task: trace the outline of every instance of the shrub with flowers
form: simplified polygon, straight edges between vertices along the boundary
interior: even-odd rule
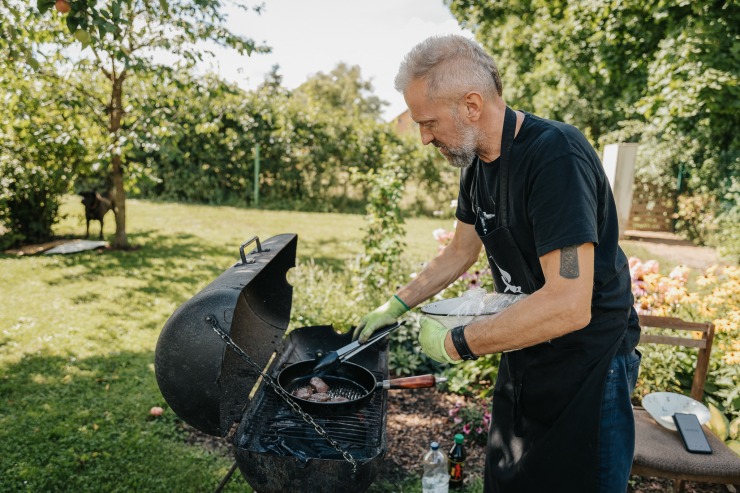
[[[657,262],[629,258],[636,308],[639,313],[663,316],[674,316],[693,321],[711,321],[715,327],[715,335],[707,381],[705,399],[721,408],[730,418],[740,416],[740,266],[712,266],[695,276],[692,270],[684,266],[677,266],[666,276],[660,274]],[[696,349],[654,346],[644,354],[638,386],[643,394],[654,391],[665,390],[687,393],[691,386],[691,378],[696,359]]]
[[[466,402],[457,401],[453,407],[448,411],[449,420],[452,425],[452,435],[459,433],[465,435],[467,444],[486,445],[489,428],[491,425],[491,405],[490,400],[485,401],[475,400]]]

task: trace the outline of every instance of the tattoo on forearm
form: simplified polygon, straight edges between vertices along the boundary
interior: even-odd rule
[[[560,262],[560,275],[567,279],[575,279],[579,277],[579,269],[577,252],[577,248],[576,244],[571,246],[568,246],[561,249]]]

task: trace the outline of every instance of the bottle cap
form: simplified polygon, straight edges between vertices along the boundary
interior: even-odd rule
[[[432,450],[436,450],[439,449],[439,443],[435,441],[432,441],[431,444],[431,448]]]
[[[462,444],[464,440],[464,435],[462,434],[456,434],[454,437],[455,442],[459,444]]]

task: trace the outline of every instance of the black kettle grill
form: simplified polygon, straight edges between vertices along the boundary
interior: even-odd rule
[[[295,266],[297,235],[281,234],[262,242],[256,237],[240,246],[240,260],[174,312],[160,334],[155,353],[155,374],[162,395],[175,413],[194,428],[212,435],[224,437],[239,423],[233,436],[236,463],[249,485],[258,493],[327,492],[365,491],[377,475],[386,449],[386,420],[387,390],[377,391],[361,408],[323,418],[298,411],[270,385],[283,367],[295,362],[315,358],[350,343],[350,334],[338,334],[329,326],[297,328],[284,337],[289,323],[293,289],[286,279],[287,270]],[[368,369],[380,380],[388,378],[387,340],[358,354],[352,361]],[[245,247],[256,242],[256,249],[245,255]]]

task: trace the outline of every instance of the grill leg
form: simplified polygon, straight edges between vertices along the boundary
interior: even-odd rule
[[[221,481],[214,492],[215,493],[220,493],[228,482],[238,466],[236,462],[235,462],[227,473],[226,475]]]

